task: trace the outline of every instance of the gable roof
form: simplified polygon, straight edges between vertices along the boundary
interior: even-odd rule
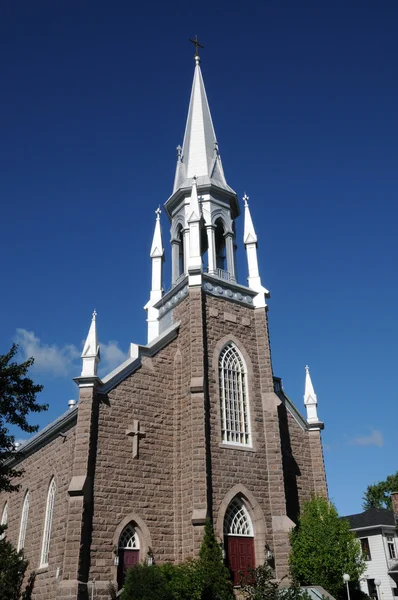
[[[388,509],[372,508],[361,513],[345,516],[343,518],[349,521],[351,529],[357,529],[375,527],[384,525],[396,527],[394,513]]]

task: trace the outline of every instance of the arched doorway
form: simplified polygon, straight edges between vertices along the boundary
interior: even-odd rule
[[[118,569],[117,578],[119,591],[123,586],[127,570],[127,569],[133,566],[139,562],[140,544],[138,535],[133,523],[129,523],[124,529],[119,539],[118,550]]]
[[[252,523],[248,511],[241,498],[235,497],[229,505],[224,517],[224,543],[226,550],[227,563],[232,575],[234,585],[238,585],[240,580],[241,574],[248,574],[250,569],[255,568],[254,539],[254,535]]]

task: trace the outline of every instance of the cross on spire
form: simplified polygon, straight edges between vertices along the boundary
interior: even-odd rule
[[[204,46],[199,43],[197,34],[196,36],[195,34],[195,39],[189,39],[189,41],[195,45],[195,59],[198,58],[199,60],[199,52],[198,48],[204,48]]]
[[[245,193],[243,197],[244,205],[247,206],[248,206],[248,202],[249,198],[246,193]]]
[[[155,211],[157,221],[158,220],[160,219],[160,215],[162,211],[161,212],[160,205]]]

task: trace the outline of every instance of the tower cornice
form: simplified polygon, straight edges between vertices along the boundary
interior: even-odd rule
[[[199,197],[205,194],[210,194],[216,199],[218,199],[227,203],[231,210],[231,217],[234,219],[238,217],[241,213],[237,195],[233,190],[229,191],[216,185],[208,179],[207,183],[200,183],[199,180],[203,178],[197,177],[197,188]],[[178,189],[169,197],[164,206],[165,211],[171,221],[176,210],[182,202],[190,198],[192,186],[192,182],[186,181],[186,186]]]

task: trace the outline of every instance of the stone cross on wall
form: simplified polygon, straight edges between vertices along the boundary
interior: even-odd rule
[[[138,420],[133,420],[133,424],[129,426],[126,431],[126,435],[133,438],[133,458],[139,458],[139,439],[145,437],[146,433],[140,430],[140,424]]]

